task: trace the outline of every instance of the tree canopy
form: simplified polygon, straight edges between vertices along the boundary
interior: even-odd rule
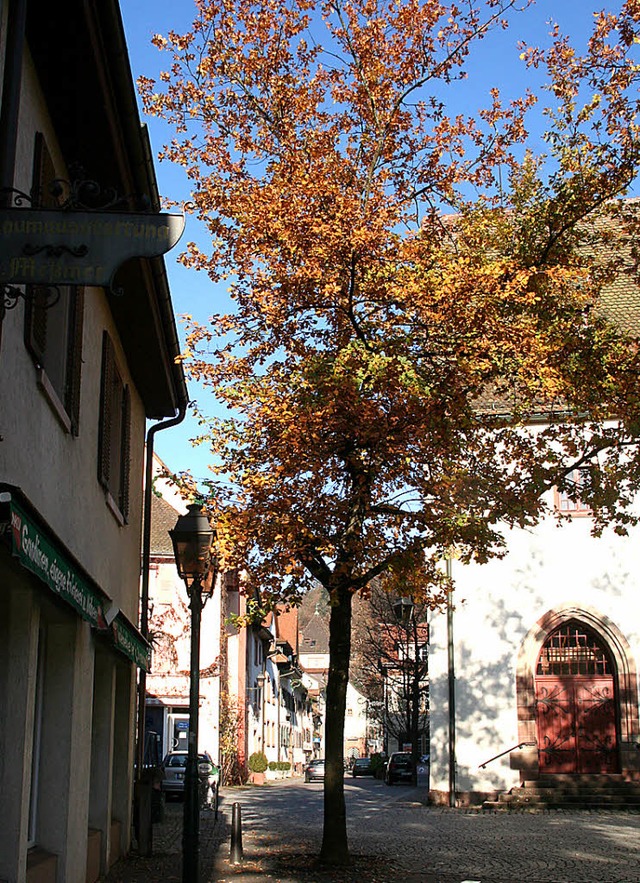
[[[331,666],[328,685],[323,860],[336,863],[348,860],[342,776],[342,732],[350,649],[351,598],[383,573],[422,603],[439,604],[449,588],[440,564],[452,546],[463,560],[484,560],[504,553],[503,525],[534,525],[545,513],[544,492],[555,485],[575,496],[574,469],[581,468],[580,496],[593,507],[595,532],[613,522],[622,533],[635,519],[629,506],[640,485],[637,329],[612,322],[610,308],[636,286],[636,203],[624,201],[636,176],[639,158],[637,82],[640,2],[627,0],[618,11],[595,14],[591,39],[581,55],[557,29],[549,51],[521,45],[522,64],[548,71],[547,154],[527,151],[527,115],[541,98],[531,93],[505,103],[495,87],[477,113],[456,112],[447,99],[453,82],[473,72],[473,45],[506,26],[527,0],[472,0],[461,6],[431,0],[215,0],[199,0],[192,31],[154,38],[172,62],[159,81],[140,79],[145,109],[174,124],[176,135],[162,155],[184,167],[192,186],[192,209],[210,230],[210,247],[189,246],[183,262],[231,285],[234,310],[190,331],[185,359],[192,378],[210,386],[230,416],[203,421],[212,453],[211,506],[219,526],[220,555],[229,567],[241,563],[266,604],[284,600],[295,603],[315,578],[331,593]]]

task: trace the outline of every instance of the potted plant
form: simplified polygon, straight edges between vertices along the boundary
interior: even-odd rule
[[[261,785],[264,784],[265,778],[265,772],[268,766],[268,761],[266,755],[261,750],[250,755],[248,763],[250,773],[250,777],[253,784]]]

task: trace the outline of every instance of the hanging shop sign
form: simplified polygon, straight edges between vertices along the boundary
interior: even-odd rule
[[[102,619],[102,602],[98,595],[73,565],[56,546],[25,513],[15,501],[11,500],[10,509],[12,548],[13,553],[19,560],[21,565],[41,579],[52,591],[68,603],[86,620],[96,627]]]
[[[131,213],[40,210],[10,207],[0,210],[0,283],[8,285],[32,284],[45,286],[64,285],[111,286],[114,274],[123,263],[134,257],[156,257],[164,254],[176,245],[185,228],[185,215],[171,214]]]

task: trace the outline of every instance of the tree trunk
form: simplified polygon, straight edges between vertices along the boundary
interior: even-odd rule
[[[331,608],[330,623],[330,664],[327,687],[325,738],[324,828],[320,859],[324,863],[332,865],[347,865],[350,861],[347,837],[346,814],[344,791],[344,746],[343,741],[351,639],[352,595],[348,588],[340,587],[334,593],[335,602]]]

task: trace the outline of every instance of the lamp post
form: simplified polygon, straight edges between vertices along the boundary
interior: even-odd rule
[[[214,564],[212,549],[214,534],[206,514],[199,503],[188,505],[188,513],[180,516],[173,530],[169,531],[173,545],[176,564],[179,575],[185,582],[191,613],[189,726],[187,765],[185,775],[183,838],[183,883],[199,883],[199,819],[198,736],[200,652],[200,626],[202,609],[213,590],[214,579],[207,581],[207,577]]]
[[[408,720],[412,747],[412,784],[417,787],[417,770],[419,755],[418,747],[419,727],[419,697],[420,693],[419,672],[417,629],[415,615],[415,605],[411,597],[401,596],[393,605],[394,613],[398,622],[406,629],[406,657],[403,664],[409,668],[410,683],[406,682],[404,672],[403,677],[406,687],[410,689],[410,720]],[[409,647],[409,628],[412,632],[411,637],[413,641],[413,659]]]

